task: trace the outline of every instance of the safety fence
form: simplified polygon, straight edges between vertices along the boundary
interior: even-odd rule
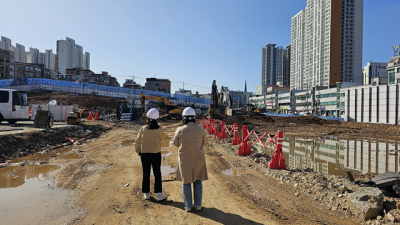
[[[250,147],[250,142],[254,145],[258,143],[262,145],[264,149],[270,144],[272,144],[276,147],[271,157],[271,162],[269,162],[268,167],[270,169],[286,169],[285,161],[282,149],[283,136],[283,132],[279,130],[276,135],[271,135],[267,132],[261,135],[257,135],[257,132],[253,130],[249,131],[247,125],[242,125],[242,136],[240,139],[239,134],[238,126],[237,122],[232,125],[226,125],[223,120],[218,127],[218,122],[211,119],[207,119],[203,118],[203,129],[207,131],[209,135],[214,135],[214,139],[215,138],[219,137],[219,141],[226,139],[232,135],[232,145],[240,145],[238,152],[238,156],[244,156],[252,154]],[[266,138],[266,143],[263,142],[262,138]]]
[[[298,117],[303,115],[284,114],[270,113],[269,113],[262,113],[268,116],[272,116],[289,117]],[[316,117],[327,120],[333,120],[344,121],[344,118],[337,117],[321,116],[316,116]],[[314,116],[316,115],[311,115]]]
[[[125,97],[136,96],[138,99],[142,92],[145,96],[155,96],[164,97],[170,100],[173,100],[181,102],[196,103],[207,105],[211,104],[211,99],[200,98],[189,96],[180,95],[154,91],[137,89],[133,89],[103,85],[99,85],[87,83],[79,83],[64,81],[41,78],[22,78],[18,79],[4,79],[0,80],[0,88],[8,88],[12,87],[13,89],[30,91],[37,90],[47,90],[60,91],[81,94],[94,94],[112,97]]]

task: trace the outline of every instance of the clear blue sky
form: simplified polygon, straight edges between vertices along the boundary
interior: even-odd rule
[[[114,1],[96,0],[15,0],[3,3],[0,35],[12,39],[12,44],[19,43],[29,47],[37,48],[42,52],[51,48],[56,53],[56,40],[68,38],[72,38],[87,51],[91,53],[91,70],[97,73],[107,71],[112,75],[116,76],[121,84],[132,75],[139,77],[135,80],[144,86],[146,77],[153,77],[171,79],[173,92],[183,86],[182,82],[187,83],[184,88],[203,93],[210,92],[212,81],[216,80],[219,89],[222,84],[232,90],[243,90],[245,79],[247,79],[248,91],[255,91],[261,80],[261,49],[265,44],[274,43],[282,47],[290,44],[290,28],[291,17],[306,7],[306,0],[162,0],[118,0]],[[397,25],[400,0],[364,0],[364,32],[363,67],[369,61],[386,62],[394,55],[391,46],[400,44],[400,30]]]

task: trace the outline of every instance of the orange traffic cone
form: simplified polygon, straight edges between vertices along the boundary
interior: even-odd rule
[[[90,109],[89,114],[89,115],[87,119],[88,121],[92,120],[92,114]]]
[[[240,145],[239,152],[238,150],[238,155],[250,155],[251,153],[250,146],[247,139],[248,134],[247,125],[243,125],[242,130],[242,139]]]
[[[276,148],[271,157],[271,162],[269,162],[268,167],[270,169],[286,169],[285,161],[284,156],[282,151],[283,133],[282,131],[278,131],[277,136],[277,143]]]
[[[236,145],[240,144],[240,140],[238,134],[238,124],[236,123],[234,123],[234,135],[232,141],[232,145]]]

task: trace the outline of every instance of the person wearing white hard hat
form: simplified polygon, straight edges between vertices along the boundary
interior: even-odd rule
[[[174,136],[173,144],[179,148],[177,175],[177,180],[182,181],[182,189],[185,206],[185,211],[190,211],[193,207],[197,210],[201,210],[202,204],[202,196],[203,190],[201,181],[208,180],[208,176],[206,166],[204,147],[207,143],[207,136],[205,131],[202,127],[195,124],[195,112],[193,108],[187,106],[182,113],[183,118],[182,122],[183,126],[177,129]],[[194,204],[192,204],[192,182],[193,184]]]
[[[161,143],[166,137],[166,136],[162,128],[158,125],[157,120],[159,117],[159,113],[157,109],[153,108],[148,111],[147,116],[147,120],[146,125],[140,128],[138,135],[135,141],[135,147],[136,151],[141,158],[143,172],[142,189],[142,193],[144,193],[144,197],[147,201],[151,197],[150,190],[150,179],[151,167],[153,168],[153,172],[155,179],[154,189],[154,193],[157,193],[157,201],[161,201],[165,199],[165,197],[162,192],[161,162]]]

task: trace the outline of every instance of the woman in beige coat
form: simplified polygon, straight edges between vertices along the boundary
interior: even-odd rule
[[[157,193],[157,201],[161,201],[165,199],[165,197],[162,192],[162,186],[161,163],[161,141],[165,139],[166,136],[162,128],[158,125],[157,120],[159,117],[159,113],[157,109],[153,108],[148,111],[147,116],[147,125],[140,128],[137,138],[135,141],[135,147],[136,151],[141,158],[143,172],[142,189],[142,193],[144,193],[144,197],[146,200],[150,199],[150,179],[151,167],[153,168],[153,172],[155,180],[154,188],[154,192]]]
[[[190,211],[193,207],[197,210],[201,210],[202,202],[202,181],[207,180],[208,178],[205,159],[204,147],[207,143],[207,138],[206,133],[203,128],[195,124],[195,111],[189,107],[184,109],[183,114],[183,126],[178,128],[174,136],[173,144],[179,148],[177,175],[177,180],[182,181],[182,189],[185,206],[185,211]],[[191,185],[193,182],[194,196],[194,205],[192,203],[192,196]]]

